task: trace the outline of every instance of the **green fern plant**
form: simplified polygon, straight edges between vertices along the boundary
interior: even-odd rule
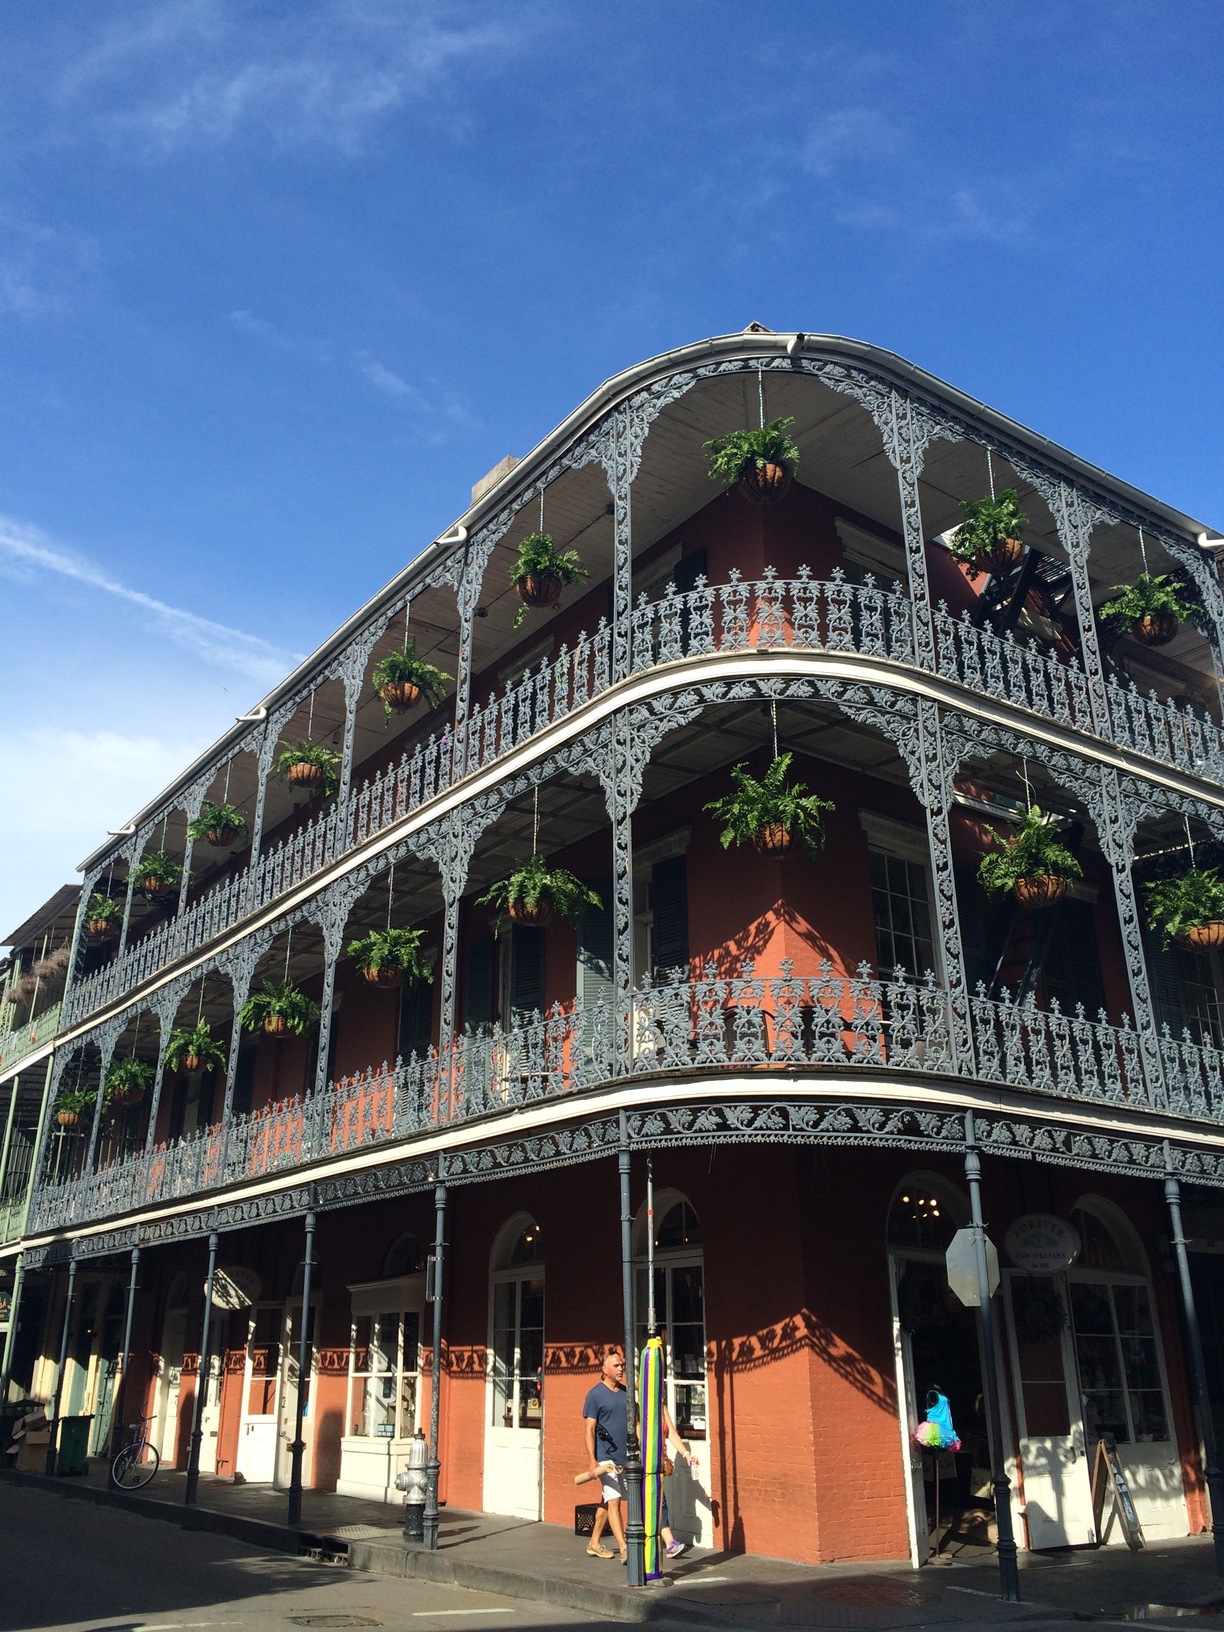
[[[785,433],[793,422],[793,417],[773,419],[757,430],[739,430],[708,440],[703,446],[708,462],[708,475],[711,480],[720,480],[727,489],[747,474],[771,464],[781,467],[792,476],[801,457],[793,441]]]
[[[170,1070],[216,1070],[226,1066],[226,1051],[215,1036],[208,1021],[200,1020],[194,1027],[173,1029],[167,1046],[166,1063]]]
[[[393,927],[374,931],[349,943],[347,952],[362,973],[375,978],[387,978],[393,974],[396,980],[406,980],[410,985],[433,980],[432,971],[420,953],[424,931]]]
[[[318,1022],[321,1012],[319,1004],[308,997],[293,982],[266,982],[259,992],[252,994],[243,1005],[239,1014],[240,1023],[247,1030],[263,1029],[270,1034],[277,1035],[288,1031],[301,1036]]]
[[[824,844],[824,813],[835,809],[834,803],[808,792],[805,782],[787,783],[792,753],[777,754],[761,779],[754,778],[743,761],[730,768],[734,791],[705,805],[704,809],[724,824],[720,839],[724,849],[750,841],[766,852],[782,853],[796,840],[804,846],[811,860]]]
[[[600,896],[565,868],[549,868],[543,857],[535,856],[518,864],[508,878],[498,881],[478,900],[523,921],[543,922],[554,916],[574,922],[588,907],[598,909],[603,906]]]
[[[282,751],[274,759],[272,769],[277,776],[291,784],[307,788],[311,793],[321,797],[329,797],[335,793],[339,784],[340,753],[327,745],[302,740],[295,743],[285,743]],[[313,767],[320,776],[295,775],[296,767]]]
[[[1079,862],[1059,840],[1050,817],[1033,804],[1015,831],[1005,833],[993,827],[989,830],[1001,845],[1001,849],[984,852],[979,863],[979,880],[988,893],[995,894],[1014,887],[1018,880],[1045,877],[1073,879],[1082,877],[1082,868]]]
[[[188,825],[187,834],[194,841],[204,841],[219,847],[232,844],[237,837],[246,833],[247,823],[244,813],[234,805],[206,800],[202,803],[200,816]]]
[[[108,1068],[105,1078],[104,1105],[108,1107],[115,1103],[129,1103],[138,1100],[152,1087],[156,1074],[154,1065],[132,1057],[113,1059]]]
[[[444,699],[446,685],[453,677],[420,657],[414,640],[409,640],[403,649],[390,652],[377,663],[371,673],[371,683],[383,703],[385,718],[389,721],[394,712],[402,712],[422,698],[433,708]]]
[[[152,897],[163,896],[180,883],[182,875],[181,865],[166,851],[148,851],[135,866],[134,873],[138,886],[145,895]]]
[[[1019,506],[1016,489],[1008,487],[994,497],[987,496],[974,500],[961,501],[964,519],[955,532],[949,546],[954,557],[963,562],[974,562],[976,558],[993,554],[1009,540],[1019,540],[1029,521]]]
[[[1186,939],[1190,931],[1224,920],[1224,883],[1216,869],[1191,867],[1176,878],[1152,880],[1143,887],[1148,928],[1162,933],[1165,946]]]

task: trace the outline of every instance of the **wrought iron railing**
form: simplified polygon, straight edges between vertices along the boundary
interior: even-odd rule
[[[73,1019],[91,1013],[268,905],[475,771],[491,765],[608,689],[611,682],[611,634],[603,619],[592,636],[584,634],[486,699],[476,698],[462,732],[433,735],[268,851],[245,873],[225,880],[173,918],[136,939],[104,968],[75,982],[68,998]],[[884,590],[869,575],[861,586],[849,583],[839,569],[822,582],[803,569],[792,579],[781,579],[768,567],[758,581],[744,581],[735,570],[723,585],[703,582],[681,595],[671,585],[657,601],[641,598],[632,615],[632,667],[638,673],[686,657],[769,649],[845,652],[915,664],[910,603],[898,586]],[[935,671],[943,678],[1083,731],[1094,731],[1086,677],[1077,659],[1056,657],[1020,640],[1005,640],[940,607],[935,615]],[[1224,779],[1224,732],[1188,707],[1162,702],[1112,680],[1109,689],[1116,741],[1152,758],[1203,775]]]
[[[720,974],[712,963],[698,979],[643,980],[622,1030],[606,1002],[555,1008],[523,1024],[459,1037],[448,1050],[376,1066],[333,1083],[322,1094],[283,1101],[89,1174],[53,1178],[37,1189],[28,1226],[30,1233],[107,1217],[208,1192],[500,1112],[622,1080],[726,1071],[834,1072],[844,1069],[971,1078],[1065,1100],[1217,1119],[1224,1104],[1223,1056],[1212,1046],[1165,1038],[1166,1080],[1156,1085],[1146,1079],[1136,1033],[1125,1018],[1121,1025],[1009,998],[972,997],[968,1014],[976,1063],[954,1057],[949,994],[930,976],[917,983],[898,970],[892,979],[875,977],[866,965],[847,975],[822,962],[813,974],[757,975],[750,964],[737,974]],[[79,1133],[65,1136],[82,1157],[88,1140]],[[71,1158],[53,1160],[52,1172],[71,1169]]]
[[[8,1070],[41,1045],[50,1041],[59,1030],[62,1006],[60,1000],[56,1002],[16,1030],[0,1035],[0,1071]]]

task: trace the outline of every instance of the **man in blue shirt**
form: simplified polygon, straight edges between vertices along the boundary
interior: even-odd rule
[[[608,1522],[618,1546],[622,1563],[628,1560],[626,1537],[627,1508],[624,1469],[627,1458],[628,1431],[624,1357],[620,1349],[609,1346],[605,1350],[601,1370],[601,1380],[590,1389],[584,1403],[583,1414],[589,1473],[600,1479],[603,1498],[608,1510]]]

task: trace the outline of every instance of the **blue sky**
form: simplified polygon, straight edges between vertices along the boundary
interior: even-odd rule
[[[0,724],[0,935],[38,905],[88,851],[466,507],[471,483],[508,452],[522,454],[607,376],[664,348],[748,324],[848,334],[886,346],[1214,526],[1223,525],[1220,88],[1224,10],[1217,0],[999,4],[992,0],[777,0],[769,7],[696,0],[519,0],[512,4],[377,0],[0,0],[0,625],[5,677]]]

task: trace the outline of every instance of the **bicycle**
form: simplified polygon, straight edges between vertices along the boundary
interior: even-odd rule
[[[149,1415],[130,1425],[129,1438],[112,1461],[110,1469],[110,1481],[117,1488],[132,1490],[143,1488],[156,1474],[160,1465],[160,1455],[149,1439],[147,1426],[154,1420]]]

